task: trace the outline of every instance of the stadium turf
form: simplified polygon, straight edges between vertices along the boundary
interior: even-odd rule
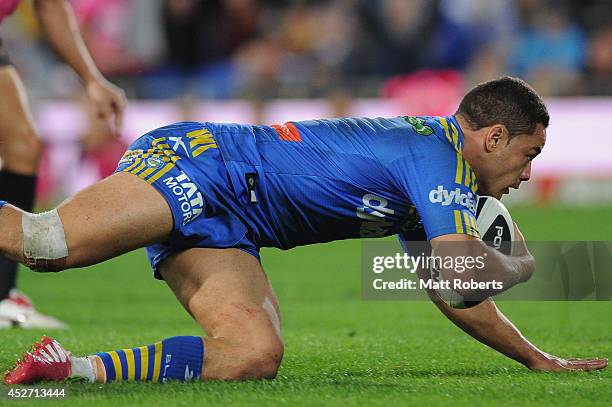
[[[119,383],[108,385],[68,384],[68,399],[44,403],[75,406],[164,405],[247,405],[251,406],[286,405],[480,405],[484,406],[612,405],[612,368],[599,372],[566,374],[534,373],[478,343],[460,331],[442,316],[432,304],[421,302],[368,302],[360,300],[360,241],[347,241],[332,244],[300,248],[287,252],[263,250],[264,265],[278,294],[282,310],[286,353],[277,379],[270,381],[153,384]],[[142,250],[91,268],[46,275],[25,272],[20,275],[21,288],[34,298],[39,308],[70,323],[72,329],[62,332],[48,332],[76,355],[148,344],[167,336],[199,334],[200,330],[183,310],[163,283],[152,279]],[[612,356],[612,302],[539,302],[523,303],[513,302],[499,305],[534,343],[552,353],[569,357]],[[612,240],[612,208],[555,209],[529,207],[510,210],[529,240]],[[39,331],[12,330],[1,332],[0,367],[7,369],[20,354],[45,332]],[[8,389],[3,388],[0,405],[15,405],[4,396]]]

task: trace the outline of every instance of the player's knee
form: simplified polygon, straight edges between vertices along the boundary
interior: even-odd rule
[[[14,170],[12,171],[36,172],[42,155],[44,146],[35,130],[29,126],[21,126],[8,135],[2,138],[3,156],[7,168]]]
[[[270,379],[275,378],[281,363],[284,351],[284,346],[281,340],[278,338],[262,340],[250,341],[250,343],[241,345],[241,349],[237,358],[240,362],[227,372],[227,379],[231,380],[252,379]]]
[[[263,378],[270,379],[275,378],[281,363],[284,351],[284,345],[280,340],[276,340],[273,342],[269,342],[257,348],[254,354],[254,365],[256,369],[257,378]]]

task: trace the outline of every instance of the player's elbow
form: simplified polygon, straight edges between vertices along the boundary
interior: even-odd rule
[[[530,280],[534,273],[536,268],[536,262],[534,257],[529,253],[520,260],[521,264],[519,273],[521,277],[519,282],[525,282]]]

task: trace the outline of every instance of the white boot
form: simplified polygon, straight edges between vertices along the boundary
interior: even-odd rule
[[[13,288],[10,293],[9,298],[0,301],[0,329],[4,329],[14,327],[18,327],[28,329],[35,329],[39,328],[48,329],[68,329],[68,325],[50,316],[38,312],[34,307],[32,302],[27,295]]]

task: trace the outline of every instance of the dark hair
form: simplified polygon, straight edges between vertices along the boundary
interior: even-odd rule
[[[550,117],[544,102],[534,89],[524,81],[518,78],[506,76],[482,83],[470,90],[463,98],[456,113],[464,118],[472,130],[476,130],[496,124],[502,124],[508,129],[510,138],[521,134],[533,134],[538,123],[548,127]]]

